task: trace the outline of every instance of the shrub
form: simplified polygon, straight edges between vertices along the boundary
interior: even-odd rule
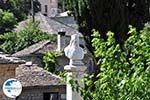
[[[14,26],[17,22],[16,23],[16,19],[13,14],[14,13],[7,12],[9,11],[4,11],[0,9],[0,34],[4,33],[5,32],[11,31],[14,27]]]
[[[29,24],[21,31],[17,33],[18,32],[13,32],[5,33],[5,34],[0,36],[1,44],[1,46],[0,47],[3,52],[8,53],[14,53],[23,49],[29,46],[42,40],[48,39],[52,41],[56,41],[56,36],[49,34],[46,33],[41,31],[38,26],[38,24],[40,23],[36,22],[35,23],[29,22]]]
[[[60,66],[57,60],[57,57],[62,55],[62,53],[58,52],[53,53],[51,52],[47,52],[43,57],[43,59],[44,69],[50,72],[57,74],[64,74],[60,71],[60,67],[58,66]]]

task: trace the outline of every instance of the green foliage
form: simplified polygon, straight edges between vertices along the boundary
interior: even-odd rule
[[[100,32],[95,31],[93,34],[94,39],[92,40],[92,44],[95,49],[94,54],[95,52],[95,55],[98,60],[99,70],[99,74],[97,74],[87,75],[83,80],[85,85],[81,90],[81,94],[84,100],[149,100],[150,98],[150,78],[149,80],[150,74],[150,35],[150,26],[148,23],[141,32],[137,32],[136,29],[131,26],[129,27],[130,29],[129,33],[128,31],[129,37],[122,46],[119,45],[114,38],[114,33],[110,32],[106,33],[108,37],[107,40],[102,39],[99,33]]]
[[[50,72],[54,73],[55,71],[55,65],[57,62],[56,58],[54,54],[50,52],[48,52],[48,54],[47,52],[43,58],[43,61],[45,66],[44,69]]]
[[[67,71],[59,71],[58,75],[62,78],[64,83],[67,82],[67,74],[68,76]]]
[[[16,18],[17,22],[22,20],[26,18],[28,11],[26,7],[25,6],[25,1],[23,0],[4,0],[7,2],[5,2],[2,0],[0,2],[0,8],[2,9],[10,12],[13,13]]]
[[[128,37],[127,32],[129,31],[128,29],[128,25],[131,25],[137,28],[138,31],[141,30],[146,22],[150,21],[150,14],[149,10],[150,6],[150,0],[61,0],[62,2],[63,9],[71,10],[76,19],[78,23],[80,32],[83,33],[85,39],[87,44],[87,48],[92,52],[93,55],[93,49],[91,45],[92,43],[91,44],[92,36],[91,38],[92,31],[90,30],[94,29],[98,30],[101,35],[101,37],[106,39],[107,37],[106,33],[110,30],[115,33],[114,36],[117,42],[119,42],[121,45]]]
[[[61,55],[62,55],[62,54],[55,52],[57,53],[47,52],[44,56],[43,58],[44,68],[46,70],[53,73],[57,73],[58,69],[58,68],[56,70],[56,66],[57,67],[59,66],[58,62],[56,58],[57,57]],[[64,76],[63,72],[62,74],[61,72],[61,76]]]
[[[24,20],[26,17],[27,19],[27,15],[29,11],[29,9],[28,11],[25,7],[25,1],[23,0],[0,0],[0,32],[1,34],[6,32],[10,32],[11,30],[12,29],[16,26],[14,25],[18,23],[17,22]]]
[[[16,19],[13,14],[14,13],[7,12],[9,11],[4,11],[0,9],[0,33],[2,34],[4,32],[11,31],[11,29],[13,29],[15,24],[17,23],[16,20]]]
[[[56,41],[56,37],[54,36],[41,31],[38,26],[38,24],[40,23],[36,22],[35,23],[29,22],[27,26],[21,31],[17,33],[18,32],[13,32],[5,33],[5,34],[0,36],[1,44],[1,46],[0,47],[3,52],[8,53],[13,53],[21,50],[24,49],[24,48],[29,46],[42,40],[49,39],[52,41]]]
[[[88,0],[60,0],[60,2],[59,0],[62,11],[68,10],[67,9],[72,11],[72,12],[75,16],[77,19],[81,16],[82,12],[84,9],[85,8],[89,7],[87,6],[89,2]]]

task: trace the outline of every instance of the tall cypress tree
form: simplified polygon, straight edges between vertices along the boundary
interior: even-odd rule
[[[126,34],[128,31],[128,26],[129,24],[134,26],[135,27],[139,30],[143,27],[144,23],[148,22],[150,19],[150,13],[149,9],[150,5],[150,0],[63,0],[63,4],[65,3],[64,7],[62,7],[72,11],[73,14],[77,20],[79,25],[80,30],[83,34],[91,36],[90,35],[92,29],[96,29],[100,31],[100,34],[102,34],[102,37],[106,37],[105,33],[110,30],[114,32],[115,32],[115,36],[119,42],[122,42],[127,37]]]

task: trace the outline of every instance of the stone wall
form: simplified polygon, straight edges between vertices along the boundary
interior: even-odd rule
[[[61,94],[66,94],[66,86],[38,86],[36,87],[24,87],[22,93],[17,99],[18,100],[43,100],[43,93],[55,92],[59,92],[59,96]]]
[[[15,78],[15,70],[18,65],[19,64],[0,64],[0,85],[2,85],[4,81],[10,78]]]
[[[43,67],[42,60],[42,55],[37,54],[39,55],[34,54],[36,55],[32,54],[28,55],[30,56],[27,56],[19,57],[27,62],[33,61],[32,62],[33,64],[37,64],[39,67]]]
[[[37,0],[40,2],[41,6],[41,13],[46,14],[48,15],[47,16],[51,17],[55,17],[57,15],[58,1],[59,0]],[[47,13],[45,11],[45,5],[47,5]]]
[[[0,90],[0,100],[12,100],[12,99],[7,97],[3,94],[2,90]]]

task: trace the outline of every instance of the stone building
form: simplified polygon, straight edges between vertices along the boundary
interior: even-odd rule
[[[36,64],[41,67],[44,67],[43,64],[42,60],[45,53],[49,52],[49,51],[53,53],[57,52],[57,44],[58,43],[52,42],[49,40],[45,40],[41,41],[30,46],[20,51],[13,54],[12,55],[12,56],[20,58],[26,61],[27,62],[33,62],[31,63]],[[62,55],[61,55],[56,58],[60,66],[59,65],[60,70],[63,70],[65,65],[67,65],[69,63],[69,59],[64,55],[64,52],[62,52]],[[83,60],[84,63],[90,68],[94,68],[94,67],[91,56],[90,52],[88,52],[85,56]]]
[[[26,48],[20,51],[15,53],[16,54],[11,55],[19,58],[20,58],[26,61],[27,62],[33,62],[31,63],[36,64],[41,67],[44,67],[43,64],[42,60],[45,53],[49,52],[49,51],[53,53],[58,52],[56,51],[57,49],[57,44],[54,42],[52,42],[48,40],[43,40],[45,41],[41,41]],[[70,62],[69,61],[69,60],[66,56],[62,55],[60,56],[59,56],[56,58],[60,66],[59,66],[62,71],[63,69],[63,67]]]
[[[15,57],[11,57],[10,55],[4,54],[1,52],[0,53],[0,100],[13,100],[11,99],[10,99],[4,95],[2,90],[2,86],[5,81],[10,78],[15,78],[16,70],[17,67],[21,64],[25,63],[26,62]]]
[[[63,48],[67,46],[70,40],[70,36],[74,34],[79,34],[81,39],[80,38],[80,42],[83,46],[84,43],[82,34],[78,31],[78,25],[77,25],[75,20],[73,16],[68,16],[68,14],[64,14],[56,12],[58,11],[58,0],[38,0],[39,4],[40,2],[41,8],[40,6],[41,10],[41,11],[35,14],[35,20],[39,22],[40,22],[39,25],[40,29],[44,32],[49,32],[47,33],[57,35],[57,50],[59,51],[63,51]],[[27,24],[30,20],[31,19],[28,19],[19,23],[18,24],[14,30],[15,31],[19,31],[23,29]],[[64,13],[68,13],[66,12],[68,11],[64,12]]]
[[[17,96],[17,100],[66,100],[66,88],[65,84],[62,79],[58,76],[47,71],[40,67],[39,67],[35,64],[24,64],[25,62],[24,60],[20,60],[20,59],[6,54],[0,53],[0,100],[13,100],[11,99],[10,99],[3,94],[2,87],[3,83],[8,79],[13,78],[15,78],[20,81],[23,87],[22,93],[18,98]]]
[[[68,19],[64,17],[54,18],[50,18],[41,14],[42,13],[37,13],[35,17],[36,20],[40,22],[39,27],[40,25],[40,29],[44,32],[48,32],[46,33],[52,34],[57,36],[57,40],[56,42],[52,42],[49,40],[47,40],[41,41],[26,48],[20,51],[13,54],[12,56],[18,57],[23,59],[27,61],[32,61],[34,63],[40,65],[38,66],[42,66],[42,61],[41,61],[44,54],[49,51],[54,52],[58,51],[63,53],[64,48],[69,44],[70,39],[71,35],[75,34],[79,34],[80,38],[80,46],[81,44],[84,48],[85,46],[85,45],[82,34],[76,29],[77,27],[74,21],[73,17],[71,17]],[[65,56],[60,56],[56,58],[58,59],[60,65],[63,67],[70,62],[69,61]],[[22,29],[19,27],[24,27],[27,23],[30,20],[27,20],[20,23],[15,30],[15,31],[19,31]]]
[[[16,99],[19,100],[66,100],[66,87],[63,81],[60,77],[49,72],[48,72],[42,68],[38,67],[39,66],[32,64],[34,65],[27,65],[23,64],[16,68],[16,79],[17,79],[22,83],[23,87],[23,91],[21,95]]]
[[[55,42],[51,42],[50,40],[44,40],[42,41],[41,41],[30,46],[20,51],[13,54],[12,56],[14,56],[22,59],[26,61],[27,62],[33,61],[31,62],[34,64],[36,64],[41,67],[43,66],[42,63],[42,61],[43,55],[49,51],[53,52],[54,53],[57,48],[56,44],[57,45]]]
[[[58,0],[38,0],[41,6],[41,13],[49,17],[55,17],[58,13]]]
[[[70,40],[70,36],[74,34],[79,34],[80,36],[80,44],[84,45],[85,44],[83,38],[82,34],[77,30],[77,26],[78,27],[74,20],[72,16],[68,17],[59,16],[57,17],[50,18],[40,13],[37,13],[35,17],[35,20],[39,22],[39,26],[41,31],[46,32],[50,34],[56,35],[57,37],[57,48],[59,51],[63,51],[63,48],[67,46]],[[20,31],[25,27],[30,20],[30,19],[23,21],[19,23],[18,24],[14,30],[15,31],[19,32]],[[62,33],[64,34],[61,34]]]

